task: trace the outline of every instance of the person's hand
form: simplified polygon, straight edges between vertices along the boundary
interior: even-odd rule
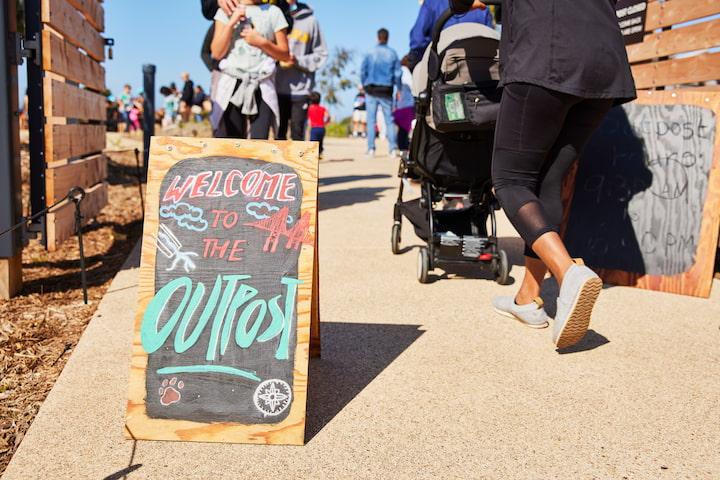
[[[474,9],[486,9],[487,7],[482,1],[478,0],[451,0],[451,7],[454,13],[458,14],[462,14]]]
[[[230,25],[236,25],[246,19],[246,10],[245,5],[239,5],[234,9],[230,18]]]
[[[281,68],[285,69],[289,69],[295,67],[297,64],[297,59],[291,52],[290,57],[291,58],[287,61],[281,61],[280,64]]]
[[[236,8],[239,6],[239,0],[218,0],[218,6],[226,13],[228,17],[231,17]]]
[[[241,31],[241,36],[245,41],[249,45],[260,48],[266,41],[265,37],[264,37],[253,27],[248,25]]]

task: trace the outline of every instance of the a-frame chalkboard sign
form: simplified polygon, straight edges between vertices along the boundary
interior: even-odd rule
[[[304,438],[310,347],[319,352],[317,245],[318,146],[314,143],[156,137],[151,144],[144,232],[127,414],[126,434],[133,439],[276,444],[303,444]]]

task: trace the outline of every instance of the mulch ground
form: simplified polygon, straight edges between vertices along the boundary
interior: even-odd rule
[[[84,228],[84,243],[89,291],[89,305],[84,304],[79,272],[79,252],[77,238],[70,239],[56,252],[47,252],[38,241],[32,240],[23,253],[24,288],[20,296],[9,301],[0,300],[0,474],[3,472],[65,364],[111,282],[142,233],[141,206],[133,152],[109,152],[109,203],[95,220]],[[23,183],[27,185],[27,150],[23,154]],[[26,190],[24,204],[28,205]]]

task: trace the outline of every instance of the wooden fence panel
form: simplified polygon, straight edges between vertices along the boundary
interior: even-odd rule
[[[100,154],[61,166],[47,169],[46,174],[46,189],[47,201],[54,203],[64,197],[72,187],[78,186],[87,189],[105,180],[107,176],[107,159],[104,155]]]
[[[64,36],[66,40],[77,47],[82,49],[88,53],[91,57],[98,61],[104,61],[104,40],[95,28],[86,21],[76,9],[65,0],[42,0],[42,21],[50,26]]]
[[[720,79],[720,53],[709,53],[683,58],[679,58],[658,62],[636,65],[632,67],[637,89],[643,89],[687,83],[701,82]]]
[[[646,27],[646,31],[651,31],[657,29],[671,26],[720,13],[720,3],[716,0],[669,0],[665,2],[654,2],[648,3]]]
[[[628,56],[631,63],[692,51],[706,49],[720,45],[720,19],[704,22],[698,24],[651,34],[646,36],[644,42],[627,46]]]
[[[56,34],[46,30],[42,34],[43,44],[42,48],[43,66],[44,70],[53,72],[75,82],[82,84],[91,89],[102,92],[105,88],[105,69],[97,62],[83,54],[79,50]]]
[[[104,9],[101,3],[96,0],[67,0],[71,5],[75,7],[96,30],[103,33],[105,28],[104,19]]]
[[[106,144],[106,133],[104,125],[73,124],[67,125],[53,124],[46,126],[45,133],[46,157],[47,162],[56,162],[74,157],[78,157],[104,151]]]
[[[45,114],[48,117],[65,117],[83,120],[95,120],[102,121],[106,120],[106,100],[104,96],[91,91],[79,88],[77,86],[46,77],[44,80],[44,92]]]
[[[105,57],[105,44],[100,32],[104,30],[104,8],[99,0],[41,0],[42,38],[42,66],[46,73],[43,82],[44,112],[46,117],[45,138],[45,189],[47,205],[60,200],[75,186],[84,188],[87,194],[81,204],[85,223],[98,214],[107,203],[108,194],[107,173],[107,159],[102,153],[106,145],[106,98],[101,94],[105,89],[105,70],[101,64]],[[66,201],[47,215],[47,248],[52,252],[75,233],[74,204]]]
[[[48,250],[53,251],[57,250],[60,244],[74,235],[74,217],[75,207],[73,203],[69,202],[64,202],[47,215],[47,228]],[[86,189],[86,196],[81,205],[81,209],[85,224],[98,214],[107,203],[108,195],[108,183],[100,183],[89,189]]]

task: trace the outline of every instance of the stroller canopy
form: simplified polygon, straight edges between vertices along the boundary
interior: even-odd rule
[[[490,80],[499,80],[498,55],[499,50],[500,34],[491,28],[477,23],[460,23],[452,26],[442,31],[438,45],[438,52],[444,56],[441,66],[441,72],[444,83],[458,85],[483,82]],[[416,97],[427,88],[428,78],[428,67],[431,45],[426,50],[422,60],[413,71],[413,95]]]

